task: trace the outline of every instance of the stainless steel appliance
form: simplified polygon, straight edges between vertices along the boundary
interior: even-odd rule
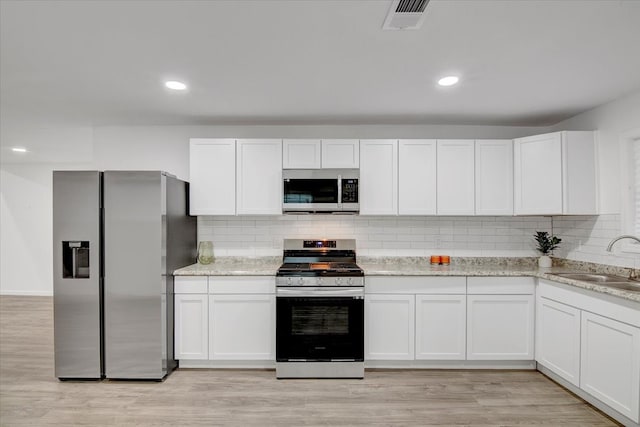
[[[292,170],[283,170],[283,213],[317,213],[354,214],[359,212],[358,184],[359,180],[359,169],[304,169]]]
[[[195,218],[187,215],[188,184],[160,171],[53,171],[53,241],[55,376],[61,379],[144,379],[161,380],[176,367],[173,350],[173,270],[192,263],[195,259],[196,227]]]
[[[285,239],[284,244],[284,262],[276,273],[276,378],[364,378],[364,272],[356,263],[355,240],[350,239],[334,240],[315,240]]]

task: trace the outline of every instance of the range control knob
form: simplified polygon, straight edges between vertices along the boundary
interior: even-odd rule
[[[353,278],[349,277],[351,278],[348,278],[348,281],[347,281],[349,285],[352,285],[353,283]]]
[[[303,285],[304,283],[304,278],[302,277],[300,277],[298,281],[300,285]]]
[[[292,279],[293,278],[289,277],[287,279],[287,285],[292,285]]]
[[[318,285],[322,285],[323,281],[323,278],[322,277],[318,277],[317,279],[317,283]]]
[[[340,285],[342,283],[342,279],[341,277],[337,277],[335,280],[336,285]]]

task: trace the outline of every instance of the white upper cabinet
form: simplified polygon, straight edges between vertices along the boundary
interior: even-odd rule
[[[475,186],[474,182],[475,144],[473,140],[437,140],[437,214],[442,215],[473,215],[475,211]]]
[[[515,214],[562,214],[562,148],[560,132],[517,139],[514,143],[514,176]]]
[[[237,211],[239,215],[245,214],[254,215],[264,214],[269,215],[278,215],[282,213],[282,141],[278,139],[245,139],[237,141],[237,161],[236,170],[237,192]]]
[[[360,215],[397,215],[398,211],[398,140],[380,139],[382,140],[360,140],[360,179],[359,183]]]
[[[593,132],[575,131],[566,131],[515,139],[514,144],[514,182],[515,214],[595,214],[597,210],[596,199],[595,148]]]
[[[219,139],[195,138],[190,140],[190,215],[234,215],[236,211],[236,184],[235,180],[236,150],[235,139]]]
[[[403,215],[436,215],[436,186],[437,174],[436,169],[437,157],[436,140],[424,139],[399,140],[398,151],[399,164],[398,171],[398,214]]]
[[[475,145],[475,215],[513,215],[513,140],[476,140]]]
[[[284,169],[316,169],[321,167],[321,141],[318,139],[285,139],[283,142],[283,148],[282,152],[283,156],[282,160]]]
[[[358,169],[359,165],[359,140],[354,139],[283,139],[282,163],[284,169],[352,168]]]
[[[321,153],[322,159],[321,168],[351,168],[355,169],[359,168],[360,163],[359,152],[359,140],[355,139],[323,139]]]

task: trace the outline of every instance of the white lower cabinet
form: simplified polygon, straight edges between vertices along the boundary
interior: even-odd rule
[[[415,359],[428,360],[466,360],[466,323],[466,295],[416,295]]]
[[[213,360],[269,360],[275,358],[275,295],[263,294],[239,294],[229,295],[209,295],[209,358]]]
[[[365,360],[414,360],[414,328],[415,296],[398,294],[371,294],[365,296]]]
[[[467,285],[467,360],[534,360],[534,344],[535,280],[530,277],[468,277]]]
[[[536,361],[553,372],[576,386],[580,385],[580,310],[575,308],[540,296],[537,301],[536,334]]]
[[[590,312],[582,311],[581,324],[581,369],[580,388],[634,421],[639,422],[640,390],[640,329]]]
[[[179,360],[190,360],[199,361],[196,366],[204,367],[203,361],[226,361],[219,365],[211,362],[206,366],[228,366],[228,361],[262,361],[257,365],[262,366],[265,362],[272,363],[275,359],[275,277],[257,276],[181,276],[175,278],[175,357]]]
[[[635,423],[640,422],[640,304],[635,303],[558,283],[540,279],[537,288],[537,302],[536,361],[549,371],[575,386],[578,394],[627,426],[630,420]]]
[[[533,295],[467,295],[467,360],[534,360],[534,311],[535,303]]]
[[[208,294],[199,294],[185,293],[185,294],[174,294],[175,308],[175,358],[179,360],[206,360],[208,357]]]

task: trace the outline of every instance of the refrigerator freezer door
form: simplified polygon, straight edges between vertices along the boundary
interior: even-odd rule
[[[102,376],[101,345],[101,288],[100,239],[101,173],[96,171],[53,171],[53,264],[55,375],[61,379],[98,379]]]
[[[122,379],[162,379],[167,373],[165,356],[166,348],[166,306],[163,296],[166,292],[162,269],[163,211],[164,198],[162,191],[165,178],[160,171],[106,171],[104,175],[105,251],[105,274],[104,281],[105,305],[105,372],[107,378]]]

